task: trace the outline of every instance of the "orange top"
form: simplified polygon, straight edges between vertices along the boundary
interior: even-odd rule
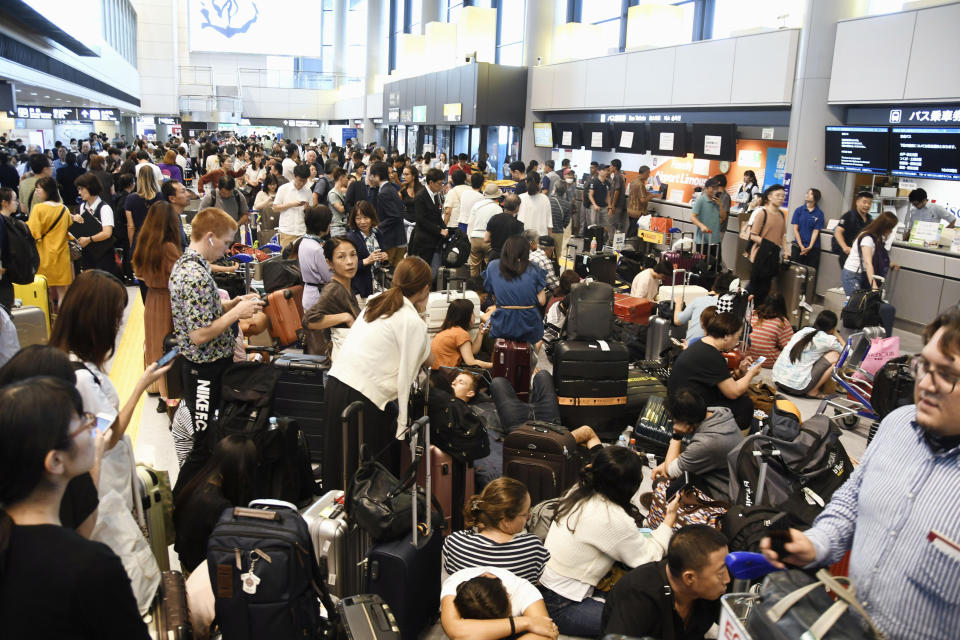
[[[442,366],[449,367],[455,367],[461,364],[462,358],[459,349],[461,345],[471,341],[469,333],[459,326],[455,326],[440,332],[432,339],[431,348],[434,357],[432,368],[437,369]]]

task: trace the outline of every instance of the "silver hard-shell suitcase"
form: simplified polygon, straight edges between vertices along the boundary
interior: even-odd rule
[[[796,330],[808,325],[810,304],[813,299],[816,270],[815,268],[791,262],[788,268],[783,270],[777,278],[776,287],[785,300],[789,320],[792,327]]]
[[[30,306],[13,308],[11,315],[14,324],[16,328],[21,348],[36,344],[46,344],[48,338],[46,318],[41,308]]]

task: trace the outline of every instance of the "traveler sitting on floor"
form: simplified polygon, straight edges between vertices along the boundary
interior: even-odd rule
[[[85,411],[77,388],[60,378],[40,377],[19,381],[0,390],[0,568],[0,617],[7,638],[145,639],[150,638],[132,591],[130,580],[120,560],[106,545],[88,540],[61,525],[58,515],[67,485],[72,479],[90,472],[98,463],[110,431],[98,433],[96,415]]]
[[[608,595],[603,612],[603,633],[662,638],[666,640],[707,637],[708,630],[717,625],[720,614],[720,598],[725,592],[730,579],[725,563],[727,552],[727,540],[723,534],[710,526],[697,524],[681,528],[672,536],[665,559],[638,567],[621,578]]]
[[[461,570],[452,575],[443,582],[441,593],[441,622],[444,633],[451,640],[497,640],[501,638],[521,637],[530,640],[556,640],[558,633],[557,625],[550,619],[541,594],[530,582],[516,576],[507,570],[495,567],[475,567]]]
[[[432,368],[436,369],[442,366],[449,367],[458,367],[462,364],[491,370],[493,363],[476,359],[475,355],[480,351],[484,338],[489,329],[489,313],[482,317],[480,326],[475,337],[471,340],[469,332],[474,314],[474,303],[467,299],[459,299],[451,302],[447,309],[446,316],[440,330],[430,343],[433,356]]]
[[[355,470],[357,456],[351,455],[343,462],[341,413],[353,402],[360,401],[364,404],[364,441],[373,453],[385,450],[379,461],[394,473],[400,472],[400,443],[397,438],[402,436],[408,426],[407,417],[410,388],[418,369],[432,360],[426,325],[420,314],[425,312],[433,277],[430,268],[421,258],[409,257],[400,261],[394,274],[391,288],[369,300],[364,312],[358,316],[341,347],[338,357],[331,367],[325,390],[326,416],[322,469],[324,489],[343,488],[343,463],[347,465],[348,478]],[[399,415],[394,416],[386,405],[397,400]]]
[[[445,538],[443,544],[443,565],[445,574],[452,574],[463,569],[474,567],[499,567],[535,584],[539,581],[549,555],[539,538],[525,530],[531,507],[530,496],[525,485],[514,478],[500,477],[487,485],[481,494],[468,497],[464,511],[466,529],[454,532]]]
[[[306,353],[329,355],[335,361],[346,334],[361,310],[356,298],[351,292],[351,282],[357,271],[358,260],[355,246],[347,237],[339,236],[327,240],[323,245],[322,259],[329,264],[333,271],[332,280],[324,286],[316,303],[305,311],[303,323],[306,330],[307,346]]]
[[[581,281],[580,275],[574,269],[567,269],[562,272],[559,278],[558,285],[554,291],[547,304],[546,308],[548,315],[550,310],[558,303],[566,298],[569,294],[573,286]]]
[[[502,338],[535,344],[543,337],[543,322],[537,307],[546,304],[545,275],[542,270],[529,262],[529,245],[521,234],[506,238],[500,257],[490,262],[485,272],[485,289],[496,297],[498,308],[491,318],[490,335],[494,338]]]
[[[631,500],[639,488],[642,480],[641,458],[622,446],[601,448],[591,463],[581,470],[579,483],[562,497],[544,545],[551,555],[541,579],[541,590],[550,615],[557,622],[561,634],[594,637],[601,634],[603,603],[592,597],[595,587],[617,561],[631,568],[660,559],[666,551],[676,519],[679,502],[676,496],[669,504],[664,522],[647,537],[639,531],[643,517]]]
[[[682,351],[673,365],[668,383],[668,390],[672,394],[687,386],[702,398],[708,407],[723,406],[730,408],[738,425],[743,429],[749,428],[753,418],[753,404],[747,393],[750,382],[760,371],[760,366],[753,366],[751,358],[744,358],[740,365],[737,378],[730,370],[722,353],[734,348],[739,341],[742,325],[729,313],[716,313],[705,325],[706,336]]]
[[[712,498],[719,500],[729,500],[729,476],[727,455],[744,440],[740,428],[736,423],[729,408],[721,406],[708,407],[700,396],[688,388],[682,388],[667,396],[666,409],[673,422],[673,436],[664,461],[652,470],[651,479],[654,485],[659,478],[674,479],[681,477],[685,473],[696,474],[703,482]],[[682,439],[687,436],[692,436],[691,441],[685,447]]]
[[[834,367],[843,349],[843,342],[836,329],[838,320],[836,314],[829,310],[823,310],[818,315],[812,327],[806,327],[798,331],[779,355],[773,369],[773,375],[777,388],[786,394],[803,397],[821,398],[822,388],[830,378]]]
[[[753,313],[750,320],[751,324],[750,345],[745,354],[755,360],[761,356],[766,359],[762,366],[767,369],[771,369],[782,351],[794,334],[793,329],[788,319],[785,298],[779,293],[770,293],[765,301]]]
[[[728,292],[734,280],[733,273],[726,271],[718,274],[708,295],[699,297],[692,300],[684,306],[681,295],[683,290],[683,286],[674,288],[674,324],[679,326],[686,325],[686,342],[691,344],[704,336],[704,330],[700,320],[702,312],[709,307],[715,307],[720,296]]]
[[[251,438],[241,434],[232,434],[218,441],[207,463],[180,492],[175,501],[173,515],[176,538],[174,548],[184,569],[191,573],[207,557],[207,541],[225,508],[247,505],[253,497],[251,482],[255,475],[257,463],[257,450]]]
[[[673,265],[665,260],[661,260],[654,267],[645,269],[636,275],[633,280],[631,285],[630,296],[651,300],[656,300],[659,288],[663,281],[671,277],[673,273]]]

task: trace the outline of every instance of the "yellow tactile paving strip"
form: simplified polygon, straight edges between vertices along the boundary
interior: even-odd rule
[[[114,357],[109,377],[117,389],[121,405],[125,403],[132,393],[136,384],[144,369],[143,361],[144,355],[144,307],[138,291],[133,302]],[[145,398],[141,397],[134,411],[127,432],[135,446]]]

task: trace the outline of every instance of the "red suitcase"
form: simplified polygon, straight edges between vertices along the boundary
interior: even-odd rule
[[[513,387],[519,399],[526,402],[529,396],[531,373],[531,350],[528,343],[497,338],[494,345],[492,377],[504,377],[508,379]]]
[[[281,347],[286,347],[297,343],[302,332],[302,318],[303,314],[302,303],[303,285],[298,285],[292,288],[282,289],[269,294],[268,303],[264,310],[270,321],[270,336],[278,341]]]
[[[430,449],[432,493],[442,507],[445,522],[440,527],[444,536],[463,528],[463,512],[466,501],[475,493],[475,467],[457,463],[451,456],[432,444]],[[454,499],[455,483],[458,479],[458,473],[463,483],[463,496],[458,500]],[[401,472],[406,470],[409,465],[409,450],[404,447],[401,465]],[[417,483],[425,487],[425,468],[421,466],[417,474]]]
[[[614,293],[614,312],[616,316],[625,322],[643,325],[647,325],[654,308],[654,302],[650,300],[637,297],[633,297],[626,294],[618,294]]]

